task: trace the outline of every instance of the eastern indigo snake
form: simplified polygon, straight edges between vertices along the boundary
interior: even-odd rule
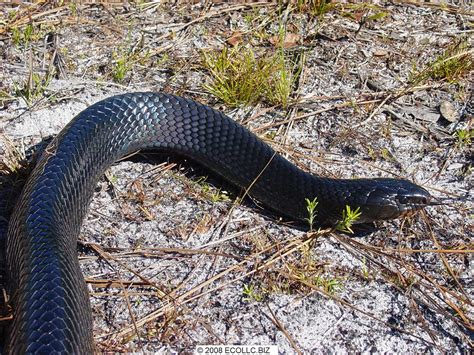
[[[360,207],[362,214],[359,222],[396,218],[405,213],[422,208],[428,203],[430,196],[427,191],[408,181],[395,179],[334,179],[319,177],[300,170],[243,127],[218,111],[188,99],[160,93],[131,93],[108,98],[91,106],[75,117],[43,151],[23,190],[9,224],[7,244],[7,262],[9,286],[14,319],[8,333],[6,349],[12,352],[70,352],[88,353],[93,352],[92,318],[87,289],[79,267],[77,252],[77,238],[97,181],[108,166],[123,156],[141,149],[155,149],[178,154],[198,162],[237,186],[246,189],[249,194],[274,211],[295,220],[304,220],[308,215],[304,198],[318,198],[316,224],[333,224],[340,219],[342,210],[348,205],[354,209]]]

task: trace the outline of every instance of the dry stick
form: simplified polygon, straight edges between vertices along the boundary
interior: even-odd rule
[[[472,328],[469,321],[463,313],[463,311],[461,310],[446,297],[443,300],[446,304],[456,311],[456,312],[463,320],[468,328]],[[433,305],[437,306],[438,310],[439,311],[444,314],[449,318],[454,318],[450,314],[446,313],[439,305],[436,305],[436,300],[434,300],[427,294],[420,289],[419,290],[422,294],[432,302],[432,305],[420,299],[417,300],[425,305],[425,306],[430,307]],[[443,293],[447,293],[445,289],[444,289],[438,285],[432,280],[426,277],[430,282],[430,283]],[[417,274],[420,276],[427,276],[418,272]],[[360,253],[361,248],[358,247],[357,249]],[[459,301],[465,302],[463,299]],[[382,266],[377,261],[376,263]],[[392,250],[396,252],[399,250]],[[376,260],[370,259],[374,262]],[[452,319],[455,320],[455,324],[457,319]],[[459,299],[456,295],[454,296]],[[405,267],[408,265],[404,265]]]
[[[470,298],[469,297],[462,286],[459,282],[448,262],[445,256],[441,253],[442,254],[439,254],[442,261],[445,267],[452,278],[456,284],[458,288],[464,295],[468,300]],[[440,245],[430,225],[426,219],[426,224],[429,230],[431,238],[436,247],[440,248]]]
[[[421,323],[422,327],[431,339],[440,353],[443,353],[443,351],[437,342],[438,340],[436,336],[430,328],[425,318],[419,308],[417,301],[414,299],[412,294],[410,294],[409,303],[414,311],[417,317],[419,322]]]
[[[246,126],[249,122],[253,122],[257,120],[257,118],[275,110],[278,106],[276,105],[273,106],[265,108],[261,108],[257,106],[258,107],[258,111],[253,115],[248,118],[241,121],[241,125]]]
[[[178,296],[175,295],[191,281],[192,281],[196,274],[196,270],[200,270],[200,268],[204,262],[204,259],[202,254],[201,256],[198,260],[198,262],[192,270],[188,274],[184,279],[175,286],[173,290],[166,295],[168,299],[173,300]],[[217,256],[216,254],[213,259],[216,260]],[[214,269],[212,263],[210,269]]]
[[[149,248],[132,251],[128,248],[101,248],[109,253],[116,252],[115,254],[110,254],[115,258],[123,258],[135,256],[141,256],[147,258],[154,258],[163,257],[163,254],[181,254],[186,255],[201,254],[214,256],[218,256],[240,260],[242,259],[242,257],[226,253],[221,252],[217,252],[199,249],[179,248],[168,248],[164,247],[158,248]],[[89,257],[85,257],[81,259],[90,259]],[[235,233],[239,235],[243,233],[241,233]]]
[[[288,123],[285,127],[285,132],[282,136],[281,144],[287,144],[290,131],[293,127],[295,120],[295,115],[297,111],[297,109],[296,108],[292,108],[289,114],[289,118],[285,121],[288,121]],[[281,152],[282,155],[286,158],[288,158],[289,152],[287,151],[285,152]]]
[[[259,230],[264,229],[261,227],[257,227],[246,230],[244,230],[237,232],[234,233],[229,236],[223,238],[217,239],[219,240],[209,242],[205,244],[199,246],[200,249],[216,246],[223,243],[233,239],[242,235],[258,231]],[[241,257],[235,256],[230,256],[237,259],[241,259]]]
[[[358,128],[364,125],[372,119],[375,115],[385,104],[391,97],[392,99],[392,94],[390,94],[385,97],[385,98],[372,112],[369,116],[369,117],[353,127],[353,129]]]
[[[451,60],[456,59],[460,57],[472,55],[474,54],[474,49],[473,49],[458,53],[447,58],[446,58],[439,62],[435,62],[430,65],[429,65],[420,72],[417,75],[418,80],[424,80],[422,76],[422,74],[426,74],[427,73],[435,67],[439,66]],[[409,89],[409,86],[406,88]]]
[[[127,306],[127,308],[129,312],[135,332],[136,336],[137,336],[138,342],[139,347],[143,350],[143,344],[138,328],[136,324],[136,320],[130,301],[129,295],[126,289],[120,279],[119,278],[119,282],[123,292],[123,298],[125,299]]]
[[[245,189],[243,196],[235,200],[228,212],[226,217],[223,223],[225,223],[226,227],[223,233],[223,238],[226,238],[227,232],[228,234],[228,229],[230,225],[230,221],[232,217],[232,214],[236,206],[239,205],[241,200],[245,198],[248,194],[249,191],[258,180],[263,173],[267,168],[273,159],[276,154],[276,152],[274,152],[274,153],[267,163],[260,172],[255,178],[249,186],[249,187]],[[182,287],[186,284],[184,282],[188,280],[184,280],[177,288],[166,296],[174,298],[174,294]],[[189,275],[188,279],[190,279],[192,275]]]
[[[447,151],[445,155],[444,153],[444,160],[437,172],[434,172],[431,176],[426,179],[426,182],[433,180],[437,181],[440,177],[444,170],[447,168],[448,162],[451,158],[455,151],[452,146],[449,146]]]
[[[425,291],[420,288],[416,290],[432,303],[427,302],[419,298],[417,300],[428,308],[434,307],[437,311],[453,321],[456,326],[460,327],[460,325],[470,330],[474,331],[474,326],[460,308],[450,300],[448,298],[446,295],[447,292],[441,289],[437,284],[433,282],[433,284],[438,291],[445,297],[439,299],[452,309],[462,320],[462,323],[454,316],[448,312],[440,305]],[[467,304],[471,305],[473,303],[467,302]],[[422,285],[427,288],[428,288],[428,285]]]
[[[93,287],[102,288],[111,287],[118,288],[122,285],[129,287],[142,288],[150,288],[149,283],[144,282],[132,281],[120,279],[101,279],[89,277],[85,279],[87,284]],[[156,295],[156,291],[153,291],[153,294]]]
[[[433,253],[454,254],[470,254],[474,253],[474,249],[402,249],[384,248],[380,248],[380,251],[383,252],[392,253],[396,252],[407,253]]]
[[[66,5],[55,8],[36,14],[30,15],[32,14],[27,14],[23,17],[21,17],[13,22],[13,23],[0,27],[0,34],[1,34],[7,31],[6,30],[26,24],[34,20],[39,18],[45,16],[59,12],[68,7]],[[25,9],[25,13],[26,12],[32,8],[30,7],[29,7]],[[31,6],[35,6],[37,5],[33,5]]]
[[[123,292],[123,298],[124,296],[131,316],[134,329],[139,341],[139,344],[142,348],[143,346],[142,342],[136,322],[136,319],[132,311],[131,305],[129,299],[130,293],[125,289],[123,280],[118,278],[118,282]],[[186,279],[179,285],[170,293],[165,296],[168,298],[173,300],[173,294],[179,290],[187,281],[191,279],[192,273],[190,273],[189,277]],[[119,262],[109,254],[105,253],[100,255],[111,259],[117,262],[120,266],[125,267],[128,271],[132,270],[122,264]],[[207,323],[199,322],[211,333],[212,333],[212,328],[211,330]],[[148,287],[149,287],[154,285],[150,285],[150,282],[143,283]],[[143,296],[146,294],[142,292],[140,293],[136,293],[136,295]],[[137,285],[132,282],[129,282],[129,286]],[[156,291],[150,294],[151,296],[156,296]],[[185,306],[184,306],[187,311],[192,311]],[[140,273],[138,276],[142,278]],[[159,289],[158,292],[162,292]],[[219,337],[214,334],[217,338]],[[102,253],[104,251],[101,249]]]
[[[396,90],[387,90],[375,92],[365,92],[355,95],[356,99],[380,98],[389,95],[396,97],[402,94],[412,93],[426,89],[430,89],[441,88],[448,85],[447,83],[436,83],[432,84],[423,85],[408,87]],[[295,102],[295,104],[303,104],[308,101],[331,101],[337,99],[347,99],[347,96],[343,95],[336,95],[334,96],[306,96]]]
[[[235,200],[228,212],[221,226],[220,230],[225,222],[226,226],[226,227],[223,233],[223,238],[220,239],[226,239],[226,237],[232,216],[232,214],[234,210],[246,196],[248,196],[250,190],[258,180],[260,177],[268,167],[271,162],[272,162],[274,157],[276,156],[277,152],[275,151],[261,171],[259,173],[252,182],[247,188],[245,188],[244,192],[241,197],[235,199]]]
[[[7,291],[6,290],[3,286],[1,291],[2,293],[2,302],[0,310],[4,312],[1,312],[6,315],[0,317],[0,322],[5,321],[9,321],[13,320],[13,310],[9,302],[10,302]]]
[[[461,316],[465,322],[466,320],[467,322],[465,323],[469,323],[465,317],[462,316],[462,312],[460,312],[460,310],[453,304],[451,303],[453,302],[449,302],[446,300],[444,300],[448,302],[448,304],[452,307],[450,308],[456,309],[458,314],[461,314]],[[433,335],[429,332],[427,333],[430,333],[430,337],[431,336]]]
[[[266,305],[267,307],[271,315],[272,316],[269,316],[270,319],[279,330],[282,331],[285,336],[288,340],[290,344],[299,355],[303,355],[302,351],[299,348],[293,337],[291,336],[277,317],[271,308],[267,303]]]
[[[100,292],[89,292],[89,295],[95,297],[106,297],[104,298],[118,297],[123,298],[124,296],[122,291],[118,291],[112,294],[112,290],[106,290],[108,291]],[[140,291],[133,292],[135,291],[126,291],[128,292],[128,296],[143,297],[145,296],[150,297],[155,297],[157,292],[140,290]],[[104,284],[103,288],[108,287],[108,284]],[[121,287],[117,284],[116,288],[117,288]]]
[[[419,311],[418,304],[414,297],[413,292],[411,292],[406,296],[409,297],[409,303],[416,314],[418,320],[422,325],[422,327],[428,335],[432,340],[435,345],[436,348],[441,352],[443,351],[437,343],[437,337],[429,327],[422,313]],[[422,302],[418,298],[418,302],[422,303],[426,305],[426,302]],[[398,274],[398,275],[403,277],[402,275]],[[400,292],[400,288],[396,287],[398,288]],[[407,286],[406,283],[405,286]]]
[[[71,16],[68,16],[64,17],[59,20],[50,20],[34,21],[35,25],[40,25],[44,24],[51,25],[62,25],[69,24],[76,25],[79,23],[83,25],[91,25],[98,26],[101,24],[96,21],[85,19],[80,19],[80,21],[74,18],[69,17]],[[5,28],[0,27],[0,35],[6,32]],[[24,25],[30,21],[28,20],[27,22],[20,24],[20,26]],[[104,26],[112,30],[115,28],[111,28],[107,26]],[[113,31],[116,32],[118,31]]]
[[[195,23],[201,22],[209,18],[229,12],[240,10],[249,7],[256,7],[260,6],[271,5],[267,2],[256,2],[254,3],[237,5],[231,6],[227,8],[217,10],[195,19],[187,23],[180,26],[177,31],[180,31],[186,28]]]
[[[250,187],[246,188],[242,198],[245,198],[249,191],[258,180],[263,173],[269,165],[277,153],[275,151],[274,153],[267,163],[257,176],[252,182],[249,186]],[[237,199],[235,203],[234,203],[229,211],[227,220],[231,218],[232,212],[235,207],[238,203]],[[143,278],[140,274],[133,271],[134,270],[129,270],[132,272],[137,276],[141,278]],[[207,282],[203,282],[205,283],[201,283],[202,287],[198,289],[203,288],[209,283]],[[177,298],[178,299],[186,295],[190,292],[186,292],[185,294]],[[171,294],[165,295],[163,296],[167,296],[170,297],[174,292],[174,290]],[[128,269],[130,269],[124,265],[125,264],[119,263],[120,264],[124,267]],[[210,279],[208,281],[212,280],[216,277],[214,276]],[[209,293],[207,292],[200,294],[203,295]],[[134,323],[134,328],[136,327],[136,323]],[[142,325],[146,323],[141,323],[138,325]],[[217,276],[221,275],[222,273],[218,274]],[[230,268],[231,271],[234,268]],[[239,265],[243,262],[240,263],[236,265]],[[227,226],[229,225],[227,222]],[[224,275],[227,273],[226,271]],[[227,232],[227,227],[226,230]]]
[[[445,302],[448,306],[452,308],[462,319],[465,323],[460,325],[456,318],[448,312],[447,312],[440,306],[436,302],[430,295],[420,290],[419,290],[422,295],[428,299],[431,303],[431,304],[420,299],[418,301],[428,308],[433,304],[437,306],[438,312],[442,314],[446,317],[451,319],[458,328],[463,333],[466,328],[471,331],[474,331],[474,326],[467,318],[462,311],[460,311],[458,307],[452,304],[449,300]]]

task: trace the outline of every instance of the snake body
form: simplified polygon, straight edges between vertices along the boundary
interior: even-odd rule
[[[387,179],[362,179],[344,180],[319,177],[300,170],[243,127],[218,111],[189,99],[161,93],[132,93],[112,97],[90,106],[73,119],[48,146],[40,156],[22,192],[9,225],[7,244],[7,264],[13,319],[7,338],[6,350],[13,352],[39,352],[90,353],[94,351],[91,313],[87,289],[81,273],[77,256],[77,238],[97,181],[107,168],[121,157],[141,149],[157,149],[185,156],[205,166],[239,187],[246,189],[249,194],[276,212],[296,220],[304,220],[308,215],[304,198],[317,198],[318,203],[315,225],[332,224],[341,218],[341,213],[347,204],[354,209],[360,207],[362,214],[360,222],[395,218],[407,212],[424,207],[430,195],[422,188],[405,180]]]

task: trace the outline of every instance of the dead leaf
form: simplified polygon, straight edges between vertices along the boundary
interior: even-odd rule
[[[235,46],[243,42],[242,32],[236,31],[226,40],[227,43],[232,46]]]
[[[301,38],[298,34],[294,33],[286,33],[284,39],[283,37],[283,41],[281,41],[281,36],[277,35],[273,36],[269,38],[269,42],[275,47],[280,45],[280,44],[285,48],[291,48],[296,46],[300,43],[301,39]]]

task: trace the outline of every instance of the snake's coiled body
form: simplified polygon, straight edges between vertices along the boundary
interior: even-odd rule
[[[97,181],[106,168],[123,156],[141,149],[159,149],[189,157],[216,172],[236,185],[249,190],[249,194],[277,212],[301,221],[307,217],[305,198],[317,198],[319,202],[315,224],[331,224],[338,220],[346,204],[353,208],[361,207],[363,221],[394,218],[407,211],[424,206],[429,195],[426,191],[405,180],[383,179],[337,180],[314,176],[297,168],[244,128],[221,113],[191,100],[165,94],[145,93],[134,93],[112,97],[93,105],[82,112],[54,139],[42,154],[26,184],[10,222],[7,243],[7,265],[14,317],[7,341],[7,350],[14,352],[66,352],[93,353],[92,322],[87,289],[80,271],[76,250],[77,238]]]

